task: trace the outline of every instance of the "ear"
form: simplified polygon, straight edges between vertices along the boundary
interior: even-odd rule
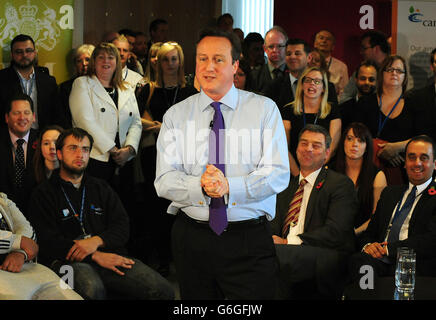
[[[235,75],[239,67],[239,60],[236,60],[233,64],[233,75]]]
[[[61,162],[62,158],[62,154],[61,150],[56,150],[58,160],[60,160]]]
[[[326,159],[329,158],[330,153],[331,149],[329,148],[327,148],[326,151]]]

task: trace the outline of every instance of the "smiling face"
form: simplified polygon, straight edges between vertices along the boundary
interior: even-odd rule
[[[11,108],[10,112],[5,115],[6,122],[10,131],[18,137],[22,138],[29,132],[32,125],[35,120],[35,117],[29,102],[25,100],[16,100],[11,102]]]
[[[95,64],[95,68],[96,74],[99,79],[111,80],[116,68],[116,57],[104,51],[101,51],[96,57]]]
[[[357,76],[356,79],[356,84],[358,91],[360,95],[368,95],[374,92],[376,85],[377,72],[375,68],[372,66],[361,66],[358,71],[359,71]]]
[[[239,63],[238,61],[233,62],[231,52],[232,47],[230,41],[225,37],[205,36],[197,45],[196,60],[196,75],[202,90],[211,98],[216,101],[222,98],[231,88],[234,80],[234,75],[238,69]]]
[[[362,159],[364,154],[366,150],[367,144],[364,140],[361,139],[356,136],[355,135],[352,128],[347,132],[344,142],[344,151],[347,158],[351,160],[358,160]]]
[[[287,45],[286,50],[286,62],[287,66],[291,73],[295,76],[297,76],[306,68],[307,64],[307,58],[308,58],[306,53],[304,50],[304,45],[302,44],[298,44],[294,45]]]
[[[425,182],[430,179],[434,171],[436,163],[433,154],[432,144],[428,142],[422,141],[412,141],[408,146],[406,152],[405,168],[410,182],[414,185],[419,185]]]
[[[47,130],[43,135],[41,139],[41,152],[45,161],[54,162],[58,161],[57,157],[56,150],[56,143],[58,136],[59,138],[60,132],[57,130]]]
[[[322,167],[329,154],[330,150],[326,148],[325,136],[321,133],[308,131],[304,131],[299,140],[296,152],[298,161],[299,161],[301,171],[304,177]]]
[[[331,54],[334,48],[334,38],[332,34],[328,31],[327,30],[323,30],[319,32],[318,33],[315,38],[314,47],[321,51],[325,53]]]

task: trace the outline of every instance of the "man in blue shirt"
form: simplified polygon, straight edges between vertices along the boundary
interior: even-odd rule
[[[165,114],[157,143],[157,167],[155,185],[158,195],[172,201],[167,213],[178,214],[172,232],[173,252],[182,299],[274,299],[277,280],[277,266],[274,247],[268,222],[275,217],[276,194],[288,186],[289,178],[286,137],[278,108],[272,100],[252,93],[236,89],[233,84],[233,77],[239,66],[240,48],[236,36],[210,29],[202,34],[196,48],[196,75],[202,91],[173,106]],[[221,228],[214,228],[217,217],[222,217],[223,211],[225,220],[218,223]]]

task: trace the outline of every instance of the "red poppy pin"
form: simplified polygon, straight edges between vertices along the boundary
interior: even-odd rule
[[[428,189],[428,194],[432,196],[436,194],[436,191],[435,186],[433,186]]]
[[[36,150],[38,143],[38,141],[34,141],[34,143],[32,145],[32,149]]]
[[[323,180],[321,181],[320,181],[316,187],[317,190],[318,188],[318,190],[323,186],[324,182],[324,180]]]

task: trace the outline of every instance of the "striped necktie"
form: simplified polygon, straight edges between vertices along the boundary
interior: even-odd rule
[[[289,232],[290,228],[290,227],[294,227],[298,222],[299,214],[303,197],[304,189],[305,184],[307,183],[307,179],[302,179],[296,192],[295,193],[288,210],[287,216],[286,216],[282,231],[283,238],[286,238]]]

